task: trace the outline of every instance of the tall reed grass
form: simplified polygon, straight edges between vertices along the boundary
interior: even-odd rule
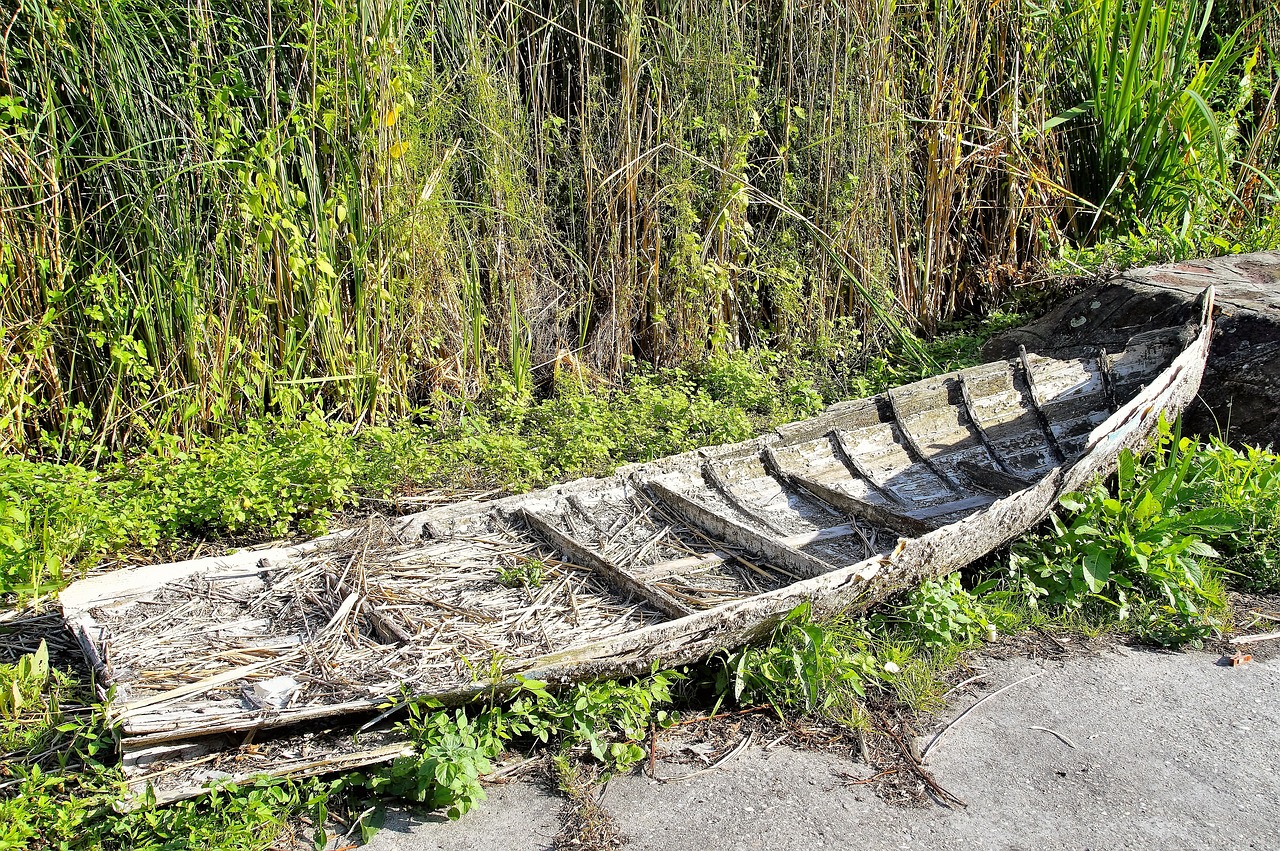
[[[821,4],[672,0],[570,4],[548,0],[276,0],[248,5],[212,0],[18,0],[0,44],[0,448],[73,457],[158,433],[216,432],[263,413],[293,414],[313,404],[360,424],[409,412],[438,396],[471,398],[497,373],[526,395],[559,363],[613,377],[635,357],[667,365],[754,343],[800,349],[851,326],[869,343],[995,299],[1033,276],[1069,210],[1068,163],[1050,121],[1058,104],[1060,56],[1045,9],[1030,0],[854,0]]]
[[[1243,49],[1234,33],[1218,46],[1209,62],[1200,62],[1201,44],[1210,23],[1214,0],[1179,0],[1160,6],[1153,0],[1064,0],[1062,23],[1075,67],[1073,76],[1083,82],[1084,101],[1049,124],[1080,118],[1072,154],[1077,160],[1075,189],[1098,205],[1095,225],[1104,213],[1114,218],[1142,219],[1154,215],[1189,219],[1208,182],[1223,184],[1228,172],[1225,127],[1210,104],[1242,57]]]

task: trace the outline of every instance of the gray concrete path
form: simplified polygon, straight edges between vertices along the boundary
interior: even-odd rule
[[[1030,674],[1040,675],[984,702],[956,724],[928,755],[927,764],[940,784],[966,802],[967,808],[903,808],[883,802],[866,786],[845,786],[837,771],[864,777],[869,769],[837,754],[751,747],[717,770],[687,782],[659,783],[639,774],[611,780],[603,799],[634,850],[687,851],[718,849],[1092,849],[1280,849],[1280,661],[1258,661],[1236,668],[1218,666],[1216,655],[1200,652],[1170,654],[1122,649],[1058,661],[990,660],[984,689],[963,698],[932,726],[933,731],[984,695]],[[486,803],[452,824],[428,813],[393,812],[369,847],[375,851],[410,849],[465,849],[507,851],[550,848],[564,800],[531,781],[493,788]],[[689,766],[660,766],[659,776],[686,772]]]

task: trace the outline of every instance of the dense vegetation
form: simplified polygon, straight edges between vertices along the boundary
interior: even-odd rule
[[[733,4],[718,0],[593,4],[339,0],[245,4],[175,0],[17,0],[0,44],[0,448],[67,458],[97,458],[100,447],[146,446],[162,435],[218,434],[258,415],[302,416],[317,400],[327,414],[362,424],[473,399],[500,373],[521,394],[545,393],[555,368],[583,368],[612,381],[633,359],[668,366],[749,345],[820,354],[830,341],[872,343],[1036,285],[1048,258],[1114,239],[1130,254],[1232,250],[1276,241],[1276,7],[1256,0],[1054,0]]]
[[[424,493],[512,491],[751,434],[844,399],[972,361],[980,336],[1009,324],[1055,273],[1280,245],[1280,12],[1267,0],[1053,0],[735,4],[713,0],[592,4],[375,0],[233,4],[220,0],[19,0],[0,26],[0,599],[26,606],[91,567],[322,530],[343,510],[400,510]],[[37,651],[0,668],[0,847],[267,847],[303,813],[317,826],[336,813],[360,836],[388,796],[423,801],[460,815],[484,795],[477,778],[502,751],[537,747],[590,760],[619,771],[639,760],[645,729],[671,721],[673,705],[763,702],[859,728],[877,699],[920,710],[937,706],[958,653],[1022,628],[1122,631],[1170,647],[1212,639],[1229,626],[1228,592],[1280,593],[1280,458],[1267,452],[1186,441],[1166,431],[1150,454],[1126,458],[1116,479],[1068,497],[1047,527],[964,575],[928,583],[869,618],[814,624],[797,610],[768,644],[730,651],[700,668],[551,694],[539,684],[459,711],[414,704],[403,724],[420,753],[380,770],[303,783],[266,782],[171,807],[113,812],[123,787],[96,695]]]

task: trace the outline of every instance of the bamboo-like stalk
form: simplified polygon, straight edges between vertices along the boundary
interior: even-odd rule
[[[524,388],[565,350],[586,367],[616,377],[632,354],[670,364],[768,339],[784,348],[811,345],[829,337],[835,320],[852,322],[873,342],[915,326],[928,330],[957,311],[995,298],[1034,273],[1068,203],[1066,164],[1045,124],[1054,112],[1049,26],[1028,0],[989,5],[963,0],[732,4],[724,0],[630,0],[608,5],[517,0],[415,4],[394,0],[240,6],[221,0],[80,0],[65,6],[22,0],[0,51],[0,322],[1,448],[22,450],[87,418],[105,446],[149,431],[210,432],[268,412],[295,415],[318,399],[329,412],[360,422],[406,413],[439,389],[472,396],[496,370],[514,370]],[[1255,157],[1260,173],[1276,158],[1273,144]]]

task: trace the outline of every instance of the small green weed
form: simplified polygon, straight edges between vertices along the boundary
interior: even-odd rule
[[[546,577],[546,564],[539,559],[526,559],[504,567],[499,571],[498,582],[506,588],[538,588],[542,586]]]
[[[1187,485],[1190,506],[1202,510],[1217,510],[1232,519],[1227,528],[1211,541],[1223,554],[1222,567],[1227,582],[1243,590],[1259,593],[1280,593],[1280,455],[1252,447],[1237,450],[1214,437],[1207,444],[1192,451],[1193,462]]]
[[[856,699],[866,696],[866,681],[880,674],[875,658],[857,642],[844,641],[838,631],[830,625],[813,623],[809,617],[809,607],[805,603],[792,611],[779,626],[771,641],[761,646],[748,646],[725,656],[717,684],[720,692],[731,696],[736,702],[752,704],[766,703],[782,709],[794,708],[819,714],[838,713]]]
[[[655,670],[646,677],[630,682],[604,681],[577,684],[562,693],[552,693],[542,681],[521,679],[519,688],[503,702],[492,700],[484,707],[445,709],[433,701],[415,701],[408,703],[409,716],[399,727],[418,744],[419,754],[398,759],[385,769],[349,776],[347,783],[443,808],[450,819],[458,819],[486,797],[479,777],[492,770],[492,762],[514,742],[523,741],[555,746],[563,752],[581,746],[608,771],[624,771],[643,759],[646,753],[639,743],[646,735],[651,722],[666,727],[674,717],[662,707],[672,702],[672,685],[685,677],[683,673]]]
[[[45,687],[50,678],[49,656],[46,642],[42,641],[34,653],[22,655],[16,664],[0,666],[0,721],[15,721],[34,704],[42,704]],[[56,711],[56,706],[49,710]]]
[[[985,640],[994,640],[998,630],[981,598],[984,591],[991,587],[989,583],[971,592],[962,587],[960,574],[954,573],[937,580],[928,580],[912,591],[904,605],[874,615],[871,619],[872,628],[884,634],[889,634],[893,628],[912,638],[925,648],[934,649],[975,646]]]

